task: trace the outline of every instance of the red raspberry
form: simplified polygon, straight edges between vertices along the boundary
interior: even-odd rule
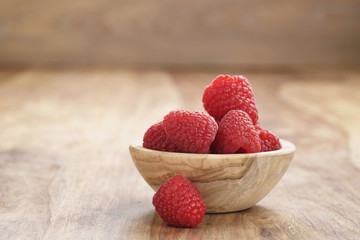
[[[205,110],[212,116],[217,120],[221,120],[230,110],[242,110],[248,113],[254,124],[258,121],[258,111],[255,105],[255,97],[253,93],[252,88],[248,80],[244,76],[239,76],[219,75],[210,85],[206,87],[202,99]]]
[[[256,128],[257,131],[261,141],[261,152],[264,152],[277,150],[281,148],[281,146],[279,138],[273,133],[269,130],[264,129],[258,125]]]
[[[143,147],[146,148],[154,150],[166,151],[171,152],[177,152],[177,148],[176,145],[169,140],[164,130],[163,123],[164,122],[160,122],[158,123],[153,125],[148,129],[143,138]]]
[[[211,116],[206,113],[198,111],[191,111],[180,110],[176,111],[172,111],[164,117],[164,128],[167,135],[170,140],[175,143],[179,151],[179,152],[192,153],[209,153],[209,151],[211,144],[215,138],[218,127],[216,122]]]
[[[155,208],[157,212],[163,220],[175,226],[180,227],[194,227],[201,223],[206,211],[205,203],[198,188],[191,182],[181,175],[176,175],[161,185],[159,189],[155,194],[152,201]]]
[[[212,145],[212,150],[214,153],[229,154],[238,152],[239,153],[253,153],[260,152],[261,146],[260,139],[256,130],[248,114],[241,110],[231,110],[224,116],[220,123],[217,135]]]

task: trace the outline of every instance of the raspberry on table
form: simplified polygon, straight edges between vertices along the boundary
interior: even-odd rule
[[[220,123],[219,127],[218,132],[214,141],[211,148],[213,153],[223,154],[242,153],[253,153],[260,152],[261,148],[261,144],[260,139],[254,125],[252,121],[247,113],[241,110],[231,110],[224,116]]]
[[[194,227],[200,224],[206,212],[206,208],[205,203],[198,188],[191,182],[187,179],[181,175],[176,175],[171,178],[160,186],[160,187],[153,197],[153,204],[157,212],[164,221],[174,226],[181,227]]]
[[[252,88],[248,80],[243,76],[219,75],[210,85],[205,88],[202,100],[205,110],[212,116],[219,121],[231,110],[242,110],[248,113],[254,124],[258,121],[258,111],[255,105],[255,97],[253,93]]]
[[[162,121],[151,126],[146,132],[143,138],[143,147],[146,148],[154,150],[164,151],[173,152],[177,152],[177,148],[175,144],[169,140],[164,130],[163,123]]]
[[[261,141],[261,152],[274,151],[280,149],[281,149],[281,144],[279,139],[277,135],[276,135],[272,132],[270,130],[264,129],[259,125],[255,127],[258,133],[259,137]]]
[[[164,124],[164,128],[168,138],[176,145],[179,152],[188,153],[209,153],[211,144],[215,138],[218,128],[216,121],[208,114],[204,112],[198,111],[194,111],[178,110],[176,111],[172,111],[164,117],[163,124]]]

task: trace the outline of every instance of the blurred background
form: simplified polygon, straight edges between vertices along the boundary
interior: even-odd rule
[[[260,0],[251,1],[247,0],[202,1],[126,0],[66,0],[60,1],[30,0],[1,0],[0,5],[0,67],[47,66],[97,66],[126,67],[130,66],[143,67],[188,68],[239,67],[262,69],[278,69],[290,67],[305,68],[329,67],[334,68],[358,68],[360,61],[360,0],[322,0],[318,1],[302,0],[287,1],[283,0],[268,1]]]

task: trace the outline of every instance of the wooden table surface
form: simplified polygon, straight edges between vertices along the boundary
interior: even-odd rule
[[[254,89],[262,125],[295,144],[297,148],[294,158],[286,174],[272,192],[254,207],[246,211],[223,214],[207,214],[199,226],[192,229],[182,229],[169,226],[160,219],[151,203],[154,192],[139,175],[129,155],[128,146],[134,140],[141,139],[146,129],[171,110],[176,109],[202,110],[201,98],[203,89],[220,71],[207,71],[118,70],[114,69],[80,70],[31,69],[15,70],[2,69],[0,76],[0,239],[226,239],[360,239],[360,73],[355,71],[327,71],[315,72],[291,71],[282,73],[240,72],[248,77]]]

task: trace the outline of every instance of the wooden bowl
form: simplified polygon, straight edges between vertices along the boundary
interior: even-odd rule
[[[129,147],[131,156],[138,170],[147,183],[157,192],[160,185],[176,174],[180,174],[192,181],[199,189],[205,201],[208,213],[218,213],[238,211],[247,209],[253,206],[268,194],[280,180],[286,171],[292,159],[296,147],[290,141],[280,140],[282,145],[281,149],[276,151],[246,154],[200,154],[178,153],[167,152],[151,150],[144,148],[139,144],[134,144]]]

